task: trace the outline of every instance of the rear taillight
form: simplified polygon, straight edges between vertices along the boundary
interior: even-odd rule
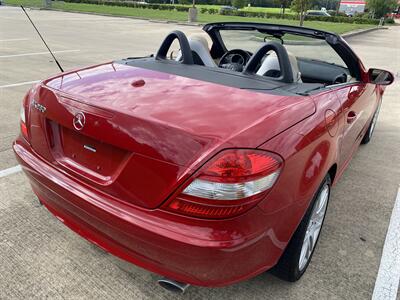
[[[35,94],[37,94],[39,89],[41,85],[40,86],[40,83],[35,85],[28,91],[23,99],[20,111],[20,127],[22,136],[29,142],[28,126],[30,114],[31,101],[35,98]]]
[[[20,110],[20,124],[21,132],[23,136],[27,141],[28,139],[28,132],[26,123],[26,119],[25,104],[23,103]]]
[[[258,203],[274,185],[279,175],[282,165],[282,160],[278,155],[261,150],[239,149],[231,149],[222,152],[216,156],[209,162],[197,173],[192,181],[176,196],[164,205],[164,209],[187,215],[204,218],[225,218],[234,216],[244,212]]]

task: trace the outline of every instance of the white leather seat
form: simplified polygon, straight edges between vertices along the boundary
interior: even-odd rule
[[[188,39],[191,50],[194,52],[194,56],[198,56],[193,58],[195,62],[195,63],[209,67],[217,67],[217,66],[212,57],[209,50],[208,45],[207,39],[203,36],[199,35],[193,35],[188,38]],[[178,62],[181,58],[181,54],[179,53],[176,59]]]
[[[264,60],[262,64],[256,73],[257,75],[264,76],[269,76],[273,75],[274,72],[280,72],[279,60],[275,52],[271,51],[269,54]],[[291,66],[292,69],[294,82],[300,83],[302,82],[298,64],[297,59],[292,53],[288,52],[288,55]]]

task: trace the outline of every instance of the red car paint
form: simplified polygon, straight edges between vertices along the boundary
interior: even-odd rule
[[[19,136],[13,146],[18,160],[29,179],[34,191],[44,205],[65,224],[82,236],[113,254],[153,272],[187,283],[205,286],[222,286],[249,278],[273,267],[277,262],[299,223],[320,183],[328,172],[337,181],[357,148],[381,97],[381,91],[369,83],[356,83],[334,88],[309,96],[282,96],[248,91],[158,72],[109,63],[53,77],[36,86],[27,94],[24,103],[27,114],[27,133]],[[227,148],[259,148],[278,154],[284,162],[280,176],[271,190],[256,206],[239,216],[220,220],[209,220],[185,216],[166,211],[161,206],[179,192],[178,188],[202,165],[217,153]],[[72,123],[78,112],[85,112],[86,123],[83,129],[77,130]],[[359,117],[354,120],[348,120],[348,110],[354,111]],[[97,149],[95,154],[78,146],[84,144]],[[47,108],[44,112],[38,111],[39,104]],[[368,77],[362,65],[363,79]]]

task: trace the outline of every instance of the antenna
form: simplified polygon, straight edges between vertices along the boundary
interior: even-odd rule
[[[20,8],[21,7],[25,14],[36,31],[46,47],[52,56],[55,62],[61,71],[61,72],[65,72],[64,71],[60,64],[54,55],[45,41],[35,25],[31,19],[23,6],[21,4]]]

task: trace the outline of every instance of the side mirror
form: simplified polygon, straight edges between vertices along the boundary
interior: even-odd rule
[[[390,85],[394,80],[394,76],[391,72],[379,69],[376,69],[372,68],[368,70],[369,80],[370,83],[381,85]]]

